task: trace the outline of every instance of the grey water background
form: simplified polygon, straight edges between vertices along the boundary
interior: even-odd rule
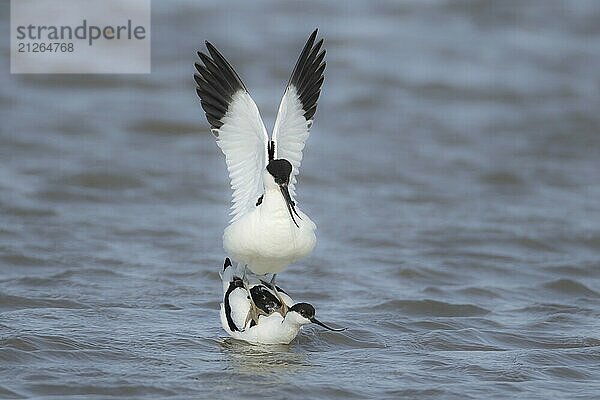
[[[154,1],[152,19],[152,75],[10,75],[8,68],[8,1],[1,2],[0,148],[0,398],[326,398],[596,398],[600,397],[600,5],[597,1],[525,1],[229,2],[225,4]],[[217,318],[221,291],[218,273],[224,257],[220,236],[228,220],[230,193],[223,159],[210,134],[194,92],[193,61],[206,38],[215,43],[238,70],[255,99],[270,131],[282,91],[303,43],[314,27],[319,27],[328,49],[326,79],[300,176],[297,201],[318,225],[318,245],[311,256],[281,274],[278,280],[296,299],[313,303],[321,321],[350,328],[343,335],[308,326],[290,346],[254,347],[228,339]]]

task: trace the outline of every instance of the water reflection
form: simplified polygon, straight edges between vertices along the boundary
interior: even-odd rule
[[[226,360],[233,371],[237,373],[264,376],[270,376],[293,373],[297,372],[307,366],[306,361],[306,354],[298,349],[295,344],[285,345],[253,345],[233,339],[227,338],[220,342],[221,352],[227,356]]]

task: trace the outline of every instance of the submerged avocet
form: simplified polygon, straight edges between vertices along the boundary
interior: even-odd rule
[[[205,42],[210,56],[198,51],[201,62],[195,64],[198,72],[195,76],[198,94],[218,145],[224,153],[233,191],[232,221],[223,234],[223,248],[234,262],[246,267],[256,275],[274,274],[273,278],[290,264],[303,258],[311,253],[316,243],[315,224],[296,205],[294,200],[296,179],[302,158],[302,152],[311,127],[324,77],[325,61],[325,51],[322,47],[323,39],[315,43],[317,33],[316,29],[310,36],[299,57],[281,101],[272,136],[270,140],[257,108],[241,79],[230,64],[211,43]]]
[[[295,303],[285,291],[255,277],[239,271],[231,263],[227,257],[221,275],[223,286],[223,301],[220,306],[220,317],[223,328],[233,338],[255,344],[289,344],[298,334],[302,326],[312,323],[317,324],[331,331],[342,331],[346,329],[334,329],[324,324],[315,318],[315,310],[313,306],[307,303]]]

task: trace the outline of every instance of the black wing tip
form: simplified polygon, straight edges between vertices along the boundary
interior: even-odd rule
[[[212,43],[206,40],[205,44],[209,54],[207,54],[200,50],[197,51],[198,60],[194,64],[198,74],[195,74],[194,79],[197,85],[196,92],[200,99],[207,119],[212,129],[218,129],[223,125],[222,119],[225,115],[235,93],[241,90],[247,91],[242,81],[231,65]]]
[[[207,49],[211,55],[212,57],[212,53],[218,53],[220,56],[221,54],[218,50],[211,42],[207,41],[205,41],[205,45]],[[213,58],[214,60],[214,55]]]
[[[326,66],[325,57],[327,51],[323,48],[324,38],[322,38],[315,43],[318,32],[318,28],[316,28],[309,37],[299,57],[289,80],[288,86],[294,86],[301,103],[304,111],[304,116],[306,120],[311,120],[314,115],[321,88],[324,78],[324,73]]]

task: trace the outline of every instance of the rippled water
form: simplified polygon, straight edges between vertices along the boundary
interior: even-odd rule
[[[469,398],[592,398],[600,396],[600,3],[593,1],[440,1],[312,3],[247,2],[225,6],[154,1],[153,8],[153,72],[149,75],[8,75],[8,61],[0,64],[0,398],[168,398]],[[228,219],[229,190],[223,159],[213,141],[196,98],[192,76],[195,50],[210,38],[237,67],[271,127],[280,95],[306,35],[318,25],[328,48],[328,68],[322,97],[306,152],[299,185],[299,204],[318,225],[318,246],[311,257],[280,275],[279,281],[296,299],[314,303],[321,321],[351,328],[343,335],[308,327],[290,346],[268,347],[250,346],[227,339],[219,324],[221,233]],[[1,2],[1,36],[8,38],[8,1]],[[8,39],[0,42],[6,56]]]

